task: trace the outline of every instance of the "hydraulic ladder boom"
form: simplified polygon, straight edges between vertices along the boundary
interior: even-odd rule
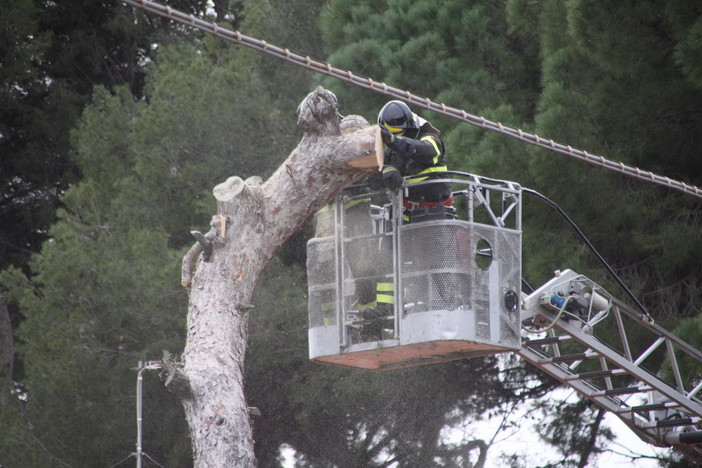
[[[686,369],[702,367],[702,353],[656,324],[647,316],[635,311],[614,298],[589,279],[570,270],[565,270],[524,299],[522,317],[525,328],[535,334],[534,338],[523,339],[522,349],[516,352],[527,361],[578,392],[599,406],[616,415],[644,441],[659,447],[673,447],[695,462],[702,463],[702,402],[698,395],[702,385],[699,375],[683,375]],[[648,369],[663,369],[657,373]]]

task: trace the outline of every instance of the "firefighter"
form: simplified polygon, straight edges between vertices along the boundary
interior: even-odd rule
[[[403,201],[405,210],[404,215],[405,222],[416,222],[421,220],[451,217],[452,198],[450,184],[440,183],[425,185],[413,185],[419,182],[442,177],[440,173],[447,170],[444,144],[440,137],[440,132],[429,122],[413,113],[407,104],[396,99],[385,104],[378,114],[378,122],[385,147],[384,164],[381,172],[383,185],[392,190],[399,188],[405,181],[408,186],[407,196]],[[404,181],[403,177],[411,176]]]
[[[378,123],[385,148],[384,163],[381,173],[369,179],[370,188],[378,189],[383,187],[394,190],[407,183],[407,195],[403,200],[403,221],[414,223],[432,219],[455,219],[451,189],[449,183],[417,184],[422,181],[440,178],[447,169],[444,144],[440,137],[440,132],[429,122],[413,113],[407,104],[396,99],[385,104],[378,114]],[[382,329],[388,326],[394,305],[394,283],[381,281],[376,284],[376,305],[361,310],[360,314],[368,323],[364,328],[364,335],[382,339]],[[429,239],[414,239],[423,249],[428,245]]]

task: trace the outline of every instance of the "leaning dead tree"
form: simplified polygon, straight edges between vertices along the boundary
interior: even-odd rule
[[[376,127],[371,127],[366,120],[357,116],[349,116],[340,121],[335,95],[320,87],[305,98],[298,110],[298,125],[304,132],[300,142],[287,159],[266,182],[255,176],[246,180],[234,176],[215,187],[213,192],[217,202],[217,214],[213,217],[211,230],[206,234],[194,233],[198,241],[183,258],[183,284],[190,289],[187,323],[187,340],[182,360],[172,371],[166,384],[181,397],[189,427],[196,467],[251,467],[256,465],[249,410],[244,397],[243,373],[251,295],[262,271],[275,252],[316,212],[345,187],[377,170],[375,151]],[[197,259],[197,266],[191,278],[191,267]]]

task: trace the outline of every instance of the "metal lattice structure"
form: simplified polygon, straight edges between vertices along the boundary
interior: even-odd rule
[[[523,305],[523,320],[537,335],[525,340],[523,348],[517,352],[522,358],[573,389],[599,406],[616,415],[644,441],[659,447],[673,447],[697,463],[702,463],[702,424],[702,401],[699,394],[702,389],[702,376],[689,370],[702,368],[702,353],[654,323],[647,316],[635,311],[613,297],[589,279],[570,270],[562,272],[527,297]]]

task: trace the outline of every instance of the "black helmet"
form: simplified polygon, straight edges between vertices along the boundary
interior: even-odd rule
[[[415,138],[419,130],[419,124],[418,120],[407,105],[404,102],[397,100],[387,102],[380,111],[378,117],[378,125],[384,126],[392,133],[398,135],[406,135],[411,138]]]

